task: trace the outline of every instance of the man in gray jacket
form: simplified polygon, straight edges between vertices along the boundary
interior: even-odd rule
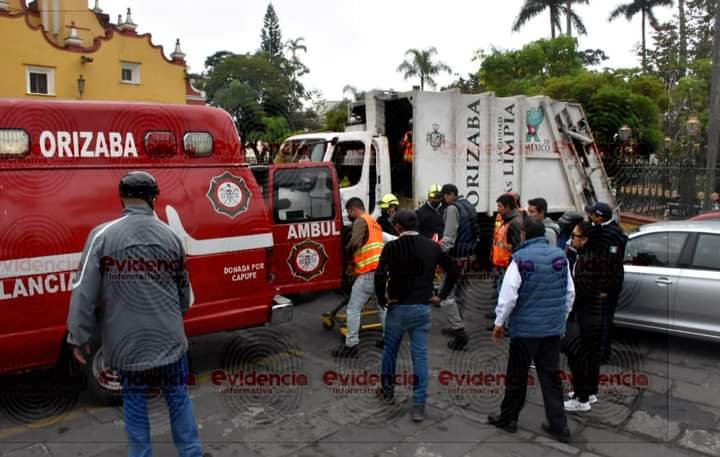
[[[129,443],[129,456],[151,455],[151,436],[146,404],[149,389],[159,387],[163,390],[171,421],[172,433],[179,456],[202,456],[202,448],[185,382],[188,377],[187,350],[188,346],[182,319],[192,303],[192,293],[185,265],[186,260],[181,240],[171,228],[155,217],[153,207],[159,191],[155,178],[147,172],[134,171],[121,178],[119,189],[123,207],[122,217],[98,226],[91,231],[83,252],[79,270],[75,275],[68,318],[68,342],[72,345],[75,358],[85,365],[90,343],[98,326],[102,329],[103,354],[106,365],[120,372],[123,383],[124,420]]]
[[[558,236],[560,233],[560,226],[550,218],[546,216],[548,207],[547,201],[543,198],[535,198],[528,201],[528,216],[534,219],[542,222],[545,226],[545,236],[551,246],[556,246]]]

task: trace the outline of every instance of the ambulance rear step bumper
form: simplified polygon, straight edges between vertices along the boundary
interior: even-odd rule
[[[292,321],[294,304],[289,298],[279,295],[275,295],[272,306],[270,324],[273,325],[278,325]]]

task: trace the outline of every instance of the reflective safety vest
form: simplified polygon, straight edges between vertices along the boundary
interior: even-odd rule
[[[494,237],[492,255],[492,262],[494,266],[502,267],[504,268],[509,266],[512,256],[512,250],[513,246],[507,243],[507,236],[508,230],[512,221],[509,221],[496,226]]]
[[[368,240],[364,245],[356,250],[353,257],[354,269],[354,273],[357,275],[365,274],[376,270],[378,266],[380,257],[384,245],[382,228],[370,215],[366,213],[361,216],[366,223],[368,228]]]
[[[408,130],[405,134],[403,138],[403,145],[404,149],[403,154],[403,161],[407,163],[412,163],[414,155],[414,146],[412,140],[412,132]]]

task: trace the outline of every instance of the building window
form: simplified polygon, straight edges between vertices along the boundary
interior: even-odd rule
[[[49,95],[54,96],[55,92],[54,69],[48,67],[26,66],[26,78],[27,86],[26,90],[28,94],[39,95]]]
[[[140,64],[135,63],[121,62],[121,82],[131,84],[140,84]]]

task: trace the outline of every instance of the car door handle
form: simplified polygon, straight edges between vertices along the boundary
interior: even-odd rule
[[[655,280],[656,284],[661,285],[671,285],[672,283],[672,281],[667,278],[663,277],[660,277]]]

